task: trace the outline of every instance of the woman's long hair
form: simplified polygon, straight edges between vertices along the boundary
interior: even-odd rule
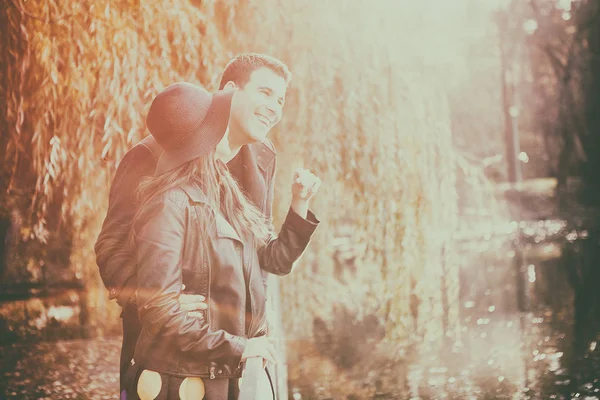
[[[270,225],[263,213],[246,197],[222,161],[214,159],[214,151],[208,155],[188,162],[173,170],[158,176],[152,176],[144,178],[137,190],[137,196],[139,207],[134,220],[134,224],[138,217],[140,212],[149,201],[173,188],[190,183],[195,183],[199,185],[208,200],[208,205],[215,210],[220,210],[226,219],[244,241],[249,240],[256,246],[263,244],[268,240],[271,235]],[[200,224],[202,228],[201,237],[209,237],[209,231],[214,225],[210,223],[212,219],[210,210],[206,207],[199,207],[200,217],[205,223]],[[133,234],[130,239],[134,240]]]

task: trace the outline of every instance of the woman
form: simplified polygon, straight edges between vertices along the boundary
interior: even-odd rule
[[[215,150],[227,129],[233,91],[213,94],[192,84],[178,83],[168,87],[154,99],[147,118],[148,129],[165,151],[159,159],[155,175],[139,187],[140,206],[134,222],[132,235],[137,257],[137,302],[139,315],[143,326],[128,375],[127,399],[201,399],[216,400],[237,398],[238,382],[245,359],[258,356],[266,361],[275,362],[275,348],[264,336],[266,329],[265,291],[261,276],[257,251],[271,235],[268,223],[263,216],[245,197],[223,163],[215,157]],[[197,318],[181,308],[178,299],[184,288],[188,292],[205,295],[208,307],[202,318]]]

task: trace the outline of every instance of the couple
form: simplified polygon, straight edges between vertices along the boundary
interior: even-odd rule
[[[285,63],[268,56],[253,53],[239,55],[230,61],[223,74],[219,91],[213,94],[193,84],[177,83],[166,88],[153,100],[146,119],[151,135],[135,146],[123,157],[111,186],[108,212],[95,247],[97,261],[104,284],[123,309],[123,343],[121,357],[121,397],[128,399],[203,399],[214,400],[237,399],[245,359],[260,357],[264,363],[276,361],[275,347],[266,337],[266,285],[269,274],[284,275],[289,273],[307,246],[319,222],[308,209],[310,200],[320,187],[321,181],[307,170],[296,170],[292,184],[292,205],[278,235],[273,235],[271,217],[276,160],[273,145],[266,138],[267,133],[281,119],[290,73]],[[264,387],[260,398],[276,398],[267,368],[263,368],[260,386]]]

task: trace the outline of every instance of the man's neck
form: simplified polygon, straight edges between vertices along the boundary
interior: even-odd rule
[[[228,130],[221,141],[217,146],[215,157],[219,159],[226,164],[230,161],[237,155],[241,148],[245,143],[234,140],[238,137],[235,133],[228,129]]]

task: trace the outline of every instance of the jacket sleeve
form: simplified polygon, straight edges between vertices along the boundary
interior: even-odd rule
[[[136,191],[143,177],[153,175],[156,165],[156,159],[150,150],[142,145],[137,145],[125,154],[118,167],[110,189],[108,210],[94,248],[96,256],[96,260],[103,283],[109,291],[109,299],[117,298],[121,306],[129,298],[123,293],[123,288],[128,280],[135,274],[135,267],[131,250],[128,244],[132,221],[137,210]]]
[[[288,274],[293,270],[295,263],[301,256],[309,244],[312,235],[318,226],[320,222],[310,210],[309,210],[306,220],[297,214],[290,208],[278,235],[268,240],[265,246],[261,247],[258,251],[260,265],[262,270],[278,275],[284,275]],[[272,228],[272,207],[274,194],[275,172],[276,165],[274,161],[272,166],[269,183],[266,206],[267,208],[265,213]]]
[[[181,293],[182,283],[182,273],[181,256],[184,243],[187,215],[188,209],[172,198],[154,199],[143,208],[134,226],[138,270],[137,279],[137,298],[138,312],[143,328],[153,335],[175,343],[181,351],[203,357],[209,360],[224,359],[239,362],[248,339],[230,334],[223,330],[211,331],[208,324],[195,317],[189,317],[187,310],[182,310],[178,300]]]

